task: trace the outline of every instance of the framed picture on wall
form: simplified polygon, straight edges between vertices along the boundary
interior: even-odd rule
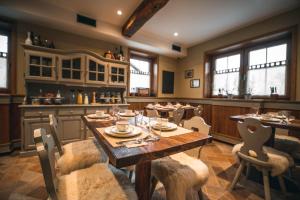
[[[193,78],[194,72],[194,70],[192,69],[188,70],[185,70],[185,79],[189,78]]]
[[[200,86],[200,79],[194,79],[190,80],[190,88],[199,88]]]

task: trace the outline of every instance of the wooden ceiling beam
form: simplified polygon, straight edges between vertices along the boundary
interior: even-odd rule
[[[142,2],[136,9],[123,26],[122,29],[122,34],[127,37],[130,37],[136,33],[152,16],[167,4],[169,0],[143,0]]]

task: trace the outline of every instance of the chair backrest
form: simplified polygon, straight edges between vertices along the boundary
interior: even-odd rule
[[[203,118],[198,116],[195,116],[191,118],[192,119],[186,120],[184,121],[184,125],[183,127],[187,129],[198,131],[198,132],[203,133],[208,135],[210,134],[210,130],[211,126],[207,124],[206,123]]]
[[[202,105],[198,105],[194,110],[194,115],[197,116],[201,116],[203,111],[203,106]]]
[[[35,129],[34,132],[34,139],[36,147],[37,152],[39,157],[42,170],[46,187],[47,191],[52,200],[57,200],[56,187],[57,189],[57,178],[55,168],[55,146],[54,141],[52,135],[47,135],[45,129],[39,128],[41,129]]]
[[[173,111],[173,115],[174,123],[178,125],[181,123],[184,113],[184,109],[183,108],[179,108]]]
[[[157,110],[147,109],[146,111],[147,117],[153,118],[160,117],[160,116]]]
[[[60,155],[61,156],[62,156],[64,152],[63,153],[63,148],[61,143],[58,137],[59,132],[58,129],[58,121],[56,117],[54,116],[56,115],[50,114],[49,117],[51,134],[54,140],[56,146]]]
[[[271,127],[267,126],[263,126],[260,121],[254,118],[247,118],[242,122],[238,122],[237,128],[244,143],[244,144],[241,148],[240,153],[244,154],[244,155],[253,157],[261,161],[265,161],[269,160],[267,155],[263,150],[263,146],[266,141],[271,137],[272,131]]]

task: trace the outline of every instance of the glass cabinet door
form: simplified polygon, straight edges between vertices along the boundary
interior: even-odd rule
[[[71,56],[69,57],[65,56],[60,58],[60,66],[59,79],[65,81],[78,82],[82,82],[83,80],[83,67],[84,67],[82,63],[83,58],[80,56]]]
[[[37,52],[30,51],[26,51],[25,54],[27,59],[26,64],[26,78],[28,79],[47,80],[55,80],[56,76],[55,71],[56,66],[56,62],[55,55],[51,54],[45,54]]]
[[[104,62],[89,56],[87,58],[87,70],[86,79],[88,83],[98,83],[105,84],[107,83],[106,66],[107,64]]]
[[[118,64],[110,64],[110,67],[109,84],[116,85],[126,85],[127,75],[126,71],[127,67],[126,65]]]

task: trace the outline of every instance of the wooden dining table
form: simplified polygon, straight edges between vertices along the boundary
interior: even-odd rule
[[[266,126],[270,126],[272,129],[272,133],[270,138],[266,143],[265,145],[273,147],[274,145],[276,128],[285,129],[289,130],[290,134],[300,137],[300,121],[299,119],[295,119],[287,123],[286,123],[270,121],[261,120],[261,123]],[[230,119],[234,121],[244,121],[245,118],[254,117],[251,115],[249,115],[245,114],[247,115],[242,115],[230,116]]]
[[[151,161],[157,159],[181,152],[211,143],[212,137],[206,134],[198,132],[192,132],[178,135],[170,137],[161,137],[159,141],[151,142],[144,146],[129,148],[123,146],[121,147],[112,147],[102,134],[96,129],[111,126],[114,122],[107,122],[103,123],[98,121],[94,121],[88,120],[86,116],[82,116],[82,120],[86,125],[93,133],[95,137],[108,156],[111,164],[117,168],[127,167],[128,166],[135,165],[135,172],[136,176],[135,183],[135,187],[139,200],[150,200],[151,174]],[[148,131],[145,128],[144,131]]]

